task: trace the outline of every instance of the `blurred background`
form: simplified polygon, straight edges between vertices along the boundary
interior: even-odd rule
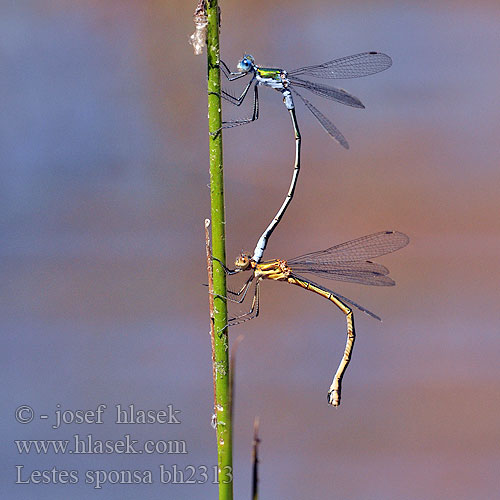
[[[396,289],[322,282],[382,316],[382,324],[357,311],[357,344],[344,382],[343,403],[337,410],[326,404],[326,393],[345,344],[345,317],[323,299],[282,283],[263,282],[260,318],[230,330],[231,340],[244,333],[237,358],[234,452],[236,498],[250,498],[252,420],[261,416],[261,498],[416,499],[493,499],[500,492],[500,349],[499,88],[499,2],[291,1],[222,2],[222,57],[233,69],[243,53],[251,52],[259,64],[294,68],[368,50],[382,51],[393,57],[393,68],[375,76],[336,83],[363,100],[366,110],[351,109],[313,96],[311,100],[335,123],[352,145],[348,152],[331,140],[300,102],[297,111],[303,138],[303,166],[295,198],[266,250],[266,258],[289,258],[381,230],[401,230],[412,238],[409,247],[379,260],[390,268]],[[111,0],[70,2],[48,1],[3,2],[0,11],[1,104],[0,162],[2,366],[2,464],[3,498],[48,499],[217,498],[216,484],[160,485],[157,467],[216,465],[215,435],[211,426],[212,382],[204,240],[203,221],[209,215],[206,56],[195,57],[188,41],[196,2]],[[283,200],[292,171],[294,148],[289,117],[277,92],[262,90],[259,122],[224,132],[228,262],[243,249],[250,251]],[[102,439],[185,439],[188,455],[19,455],[14,439],[69,439],[76,433]],[[180,408],[181,425],[115,425],[112,408],[118,403],[144,409]],[[85,470],[153,469],[154,485],[104,485],[100,490],[84,482]],[[37,416],[60,409],[95,409],[100,402],[109,405],[104,425],[65,425],[56,430]],[[35,469],[79,470],[78,485],[16,484],[16,465],[24,465],[23,480]],[[33,407],[37,417],[29,426],[15,422],[14,410],[23,403]],[[226,119],[250,114],[250,102],[235,111],[224,105]]]

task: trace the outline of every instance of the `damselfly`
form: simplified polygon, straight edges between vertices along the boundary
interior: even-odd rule
[[[227,121],[223,123],[223,128],[229,128],[249,123],[258,119],[259,109],[258,86],[262,85],[270,87],[282,93],[284,103],[290,114],[294,131],[295,143],[295,158],[293,175],[287,195],[276,215],[259,239],[251,259],[256,263],[260,262],[270,236],[283,216],[293,197],[300,169],[301,136],[295,113],[295,105],[293,99],[293,94],[297,95],[318,120],[324,129],[345,148],[349,148],[348,142],[334,124],[297,91],[297,87],[307,89],[318,95],[353,107],[364,108],[360,100],[344,90],[327,86],[300,78],[301,75],[332,79],[344,79],[361,77],[377,73],[389,68],[392,64],[391,58],[383,53],[375,52],[366,52],[337,59],[318,65],[310,66],[288,71],[278,68],[261,67],[256,65],[253,56],[247,54],[237,64],[238,72],[231,72],[227,65],[221,60],[221,68],[226,77],[231,81],[241,78],[248,74],[253,75],[239,97],[233,96],[222,89],[222,97],[237,106],[241,105],[253,84],[254,97],[252,117],[244,120]]]
[[[246,54],[238,63],[236,72],[231,72],[227,65],[221,60],[221,68],[226,77],[231,81],[241,78],[248,74],[253,75],[239,97],[235,97],[226,91],[222,91],[222,97],[237,106],[241,105],[253,84],[254,91],[253,112],[252,117],[247,119],[224,122],[223,128],[228,128],[249,123],[258,119],[259,112],[258,85],[268,86],[282,93],[284,103],[287,109],[294,109],[293,94],[297,95],[317,119],[326,131],[330,135],[345,148],[349,148],[348,142],[331,121],[298,92],[297,87],[306,89],[322,97],[356,108],[361,108],[365,107],[359,99],[342,89],[331,87],[315,82],[300,77],[305,76],[329,79],[348,79],[362,77],[378,73],[387,69],[392,65],[392,60],[388,55],[374,51],[370,51],[333,60],[318,65],[308,66],[289,71],[279,68],[257,66],[252,55]]]
[[[286,261],[278,259],[259,263],[255,262],[249,254],[241,253],[236,260],[234,270],[223,267],[229,275],[249,270],[252,274],[239,290],[228,294],[241,299],[229,299],[235,302],[242,303],[252,283],[255,279],[255,289],[250,311],[229,321],[229,325],[234,325],[257,317],[259,313],[260,283],[265,279],[284,281],[311,291],[325,298],[334,304],[345,314],[347,323],[347,339],[345,351],[328,392],[328,402],[335,407],[340,404],[342,378],[350,361],[355,338],[355,332],[352,306],[374,318],[380,320],[378,316],[355,302],[306,278],[302,277],[300,273],[309,274],[339,281],[379,286],[392,286],[396,283],[388,276],[389,270],[384,266],[369,260],[395,251],[409,244],[409,237],[401,232],[383,231],[366,236],[319,251],[303,255]]]

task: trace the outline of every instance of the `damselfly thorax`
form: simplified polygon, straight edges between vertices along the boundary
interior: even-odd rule
[[[267,86],[279,90],[286,88],[289,84],[287,77],[287,73],[285,70],[274,68],[263,68],[255,66],[256,79],[259,84]]]
[[[278,281],[288,281],[292,271],[288,266],[286,260],[277,259],[277,260],[266,262],[261,263],[256,265],[255,270],[255,277],[259,279],[270,279]]]
[[[291,92],[288,87],[290,83],[287,77],[287,73],[285,70],[272,68],[261,68],[255,65],[255,78],[257,81],[257,85],[268,86],[282,93],[283,97],[283,101],[287,109],[290,110],[295,108],[295,106]]]

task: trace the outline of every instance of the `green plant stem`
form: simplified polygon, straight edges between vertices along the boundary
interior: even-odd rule
[[[226,284],[226,275],[219,262],[214,261],[213,272],[214,302],[215,358],[216,426],[219,475],[219,500],[233,500],[232,461],[232,428],[230,402],[229,356],[226,301],[223,297],[227,297]],[[222,132],[209,136],[210,158],[210,180],[212,235],[212,255],[225,264],[225,229],[222,142]],[[209,130],[212,133],[219,131],[222,125],[220,94],[221,90],[219,60],[220,60],[218,14],[218,0],[207,0],[207,14],[208,18],[207,35],[208,79],[208,108]]]

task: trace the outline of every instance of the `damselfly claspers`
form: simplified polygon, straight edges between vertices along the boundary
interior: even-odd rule
[[[252,77],[238,98],[223,90],[221,96],[236,106],[241,105],[253,84],[254,94],[252,117],[247,119],[223,122],[223,128],[229,128],[249,123],[258,119],[259,109],[258,86],[261,85],[270,87],[282,93],[284,103],[290,114],[294,131],[295,143],[295,156],[294,169],[288,192],[282,205],[273,219],[259,239],[251,259],[257,263],[260,262],[270,236],[283,216],[293,197],[300,169],[301,136],[295,113],[293,94],[297,95],[318,120],[324,129],[338,142],[348,150],[348,142],[334,124],[297,91],[297,87],[304,88],[320,96],[357,108],[364,108],[362,102],[356,97],[341,89],[327,86],[300,78],[301,75],[331,79],[343,79],[363,77],[383,71],[393,65],[390,57],[382,53],[371,51],[336,59],[322,64],[300,68],[292,71],[288,71],[278,68],[261,67],[256,65],[253,56],[247,54],[237,64],[238,72],[231,72],[227,65],[221,60],[221,68],[226,77],[231,81],[236,80],[251,73]]]
[[[355,332],[352,306],[379,320],[378,316],[353,301],[306,278],[302,277],[299,273],[311,274],[320,277],[347,282],[379,286],[392,286],[396,283],[388,276],[389,270],[384,266],[369,260],[395,251],[409,244],[409,237],[401,232],[391,231],[382,231],[331,247],[325,250],[306,254],[286,261],[280,259],[257,263],[246,253],[241,253],[235,261],[235,269],[231,270],[223,266],[227,274],[234,274],[249,270],[252,274],[238,292],[227,292],[234,297],[242,297],[238,299],[229,299],[235,302],[242,303],[252,283],[255,279],[255,290],[250,311],[228,321],[230,326],[258,317],[259,311],[260,282],[265,279],[284,281],[311,291],[331,301],[345,314],[347,323],[347,339],[345,351],[328,392],[328,402],[335,407],[340,404],[342,378],[350,361],[355,338]]]

